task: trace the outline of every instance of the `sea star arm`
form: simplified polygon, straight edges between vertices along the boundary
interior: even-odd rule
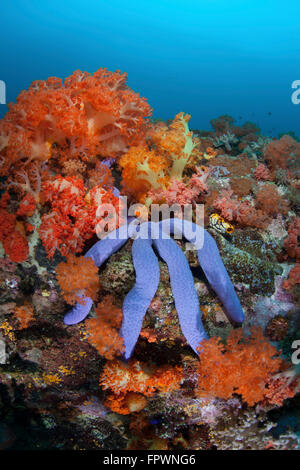
[[[89,312],[91,308],[93,303],[93,299],[83,296],[81,296],[82,299],[84,303],[82,304],[78,303],[66,314],[64,318],[64,322],[66,325],[70,325],[78,323],[85,319]]]
[[[201,266],[209,283],[222,302],[224,307],[225,312],[229,319],[235,322],[240,323],[244,320],[244,316],[242,308],[233,285],[222,260],[216,243],[212,236],[204,229],[200,226],[189,221],[178,219],[174,219],[172,229],[180,232],[180,229],[183,234],[189,241],[193,242],[197,239],[196,247],[199,247],[197,254],[200,266]]]
[[[239,323],[243,322],[244,316],[242,308],[233,285],[222,260],[216,243],[212,236],[205,230],[204,237],[204,243],[203,248],[197,251],[197,253],[200,265],[204,272],[209,283],[220,299],[222,301],[226,315],[233,321]]]
[[[121,329],[121,335],[124,339],[125,351],[125,359],[128,359],[132,353],[140,333],[144,316],[157,290],[160,276],[159,266],[157,258],[152,248],[152,242],[148,239],[138,238],[134,240],[132,247],[132,256],[136,274],[136,281],[134,286],[126,296],[123,305],[123,319]]]
[[[92,258],[96,266],[100,267],[111,255],[117,251],[124,245],[128,238],[128,233],[127,226],[124,225],[101,240],[91,247],[84,256]],[[83,304],[78,303],[64,316],[64,324],[70,325],[78,323],[85,319],[91,308],[93,303],[92,299],[84,296],[82,296]]]
[[[194,351],[198,353],[197,349],[202,340],[207,338],[201,319],[202,313],[199,306],[198,297],[194,285],[194,280],[186,258],[183,252],[173,239],[161,239],[153,240],[153,243],[163,260],[167,263],[170,276],[170,281],[175,302],[175,306],[178,314],[181,328],[183,334]]]
[[[244,316],[242,308],[233,285],[222,260],[216,243],[212,236],[204,229],[200,226],[187,220],[175,218],[166,220],[161,223],[162,228],[164,231],[164,226],[168,228],[168,224],[170,224],[170,233],[182,234],[186,239],[195,244],[199,263],[209,283],[222,302],[224,307],[225,312],[228,318],[235,322],[240,323],[244,321]]]
[[[96,266],[100,267],[110,256],[121,248],[129,238],[127,223],[109,234],[104,238],[93,245],[87,252],[84,256],[92,258]]]

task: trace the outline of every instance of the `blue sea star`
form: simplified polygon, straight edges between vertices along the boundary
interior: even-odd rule
[[[209,283],[222,302],[228,318],[237,323],[241,323],[244,317],[241,305],[219,253],[216,243],[211,235],[200,226],[186,220],[174,218],[155,223],[147,221],[137,226],[135,218],[129,225],[125,224],[95,244],[84,256],[92,258],[99,268],[112,254],[120,249],[130,237],[134,238],[132,249],[132,256],[136,274],[136,281],[134,286],[126,296],[123,305],[123,319],[120,333],[123,338],[125,347],[125,360],[130,357],[134,349],[140,333],[144,316],[158,288],[160,273],[158,261],[153,246],[160,256],[168,265],[171,286],[182,332],[193,350],[198,353],[197,349],[202,340],[207,338],[201,319],[202,314],[194,284],[194,280],[185,255],[177,244],[169,235],[183,236],[196,246],[199,263]],[[67,313],[64,319],[65,324],[69,325],[81,322],[88,314],[91,308],[93,301],[83,295],[84,304],[77,303],[74,308]]]

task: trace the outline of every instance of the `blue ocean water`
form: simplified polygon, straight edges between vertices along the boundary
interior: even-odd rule
[[[1,48],[0,77],[6,84],[7,102],[15,100],[20,90],[28,87],[33,80],[54,76],[65,77],[77,69],[93,72],[100,67],[128,72],[128,86],[147,98],[154,111],[154,117],[166,119],[173,118],[180,110],[192,115],[191,128],[210,129],[209,120],[223,114],[229,114],[236,118],[238,123],[250,120],[259,125],[265,134],[276,136],[280,132],[294,131],[300,137],[300,106],[292,103],[292,82],[300,79],[300,29],[299,24],[300,2],[296,0],[283,1],[275,0],[171,0],[126,0],[88,0],[84,2],[76,0],[63,0],[59,2],[47,0],[16,0],[2,3],[0,9],[1,22],[0,33]],[[0,105],[0,118],[6,111],[6,105]]]

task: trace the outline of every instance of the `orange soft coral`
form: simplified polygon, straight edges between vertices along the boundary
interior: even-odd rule
[[[34,311],[32,306],[30,305],[24,305],[16,308],[14,312],[14,313],[17,318],[19,322],[19,329],[24,329],[28,327],[30,322],[34,319]]]
[[[118,308],[114,305],[111,296],[107,296],[97,305],[96,310],[97,317],[88,319],[86,322],[86,328],[88,336],[88,341],[96,348],[100,355],[104,356],[106,359],[111,360],[117,355],[121,354],[124,350],[123,341],[118,332],[120,328],[122,319],[122,310]]]
[[[105,401],[105,406],[109,408],[114,412],[120,414],[125,415],[140,411],[145,408],[147,403],[147,399],[141,394],[133,392],[129,392],[127,393],[122,393],[118,395],[111,393],[108,395]]]
[[[121,394],[127,392],[133,392],[140,393],[146,396],[151,396],[157,391],[164,393],[170,392],[179,388],[182,377],[182,367],[176,367],[162,366],[156,369],[136,361],[126,364],[119,361],[111,361],[106,364],[100,379],[100,384],[102,388],[112,390],[114,394]]]
[[[98,269],[95,265],[94,261],[90,258],[80,257],[71,254],[67,256],[67,261],[59,264],[56,268],[57,280],[62,292],[63,297],[69,304],[74,305],[76,302],[83,303],[82,295],[88,297],[96,301],[98,291],[100,286],[98,273]]]
[[[145,146],[139,146],[135,147],[131,147],[127,153],[120,158],[120,165],[122,169],[122,184],[125,189],[135,196],[138,200],[142,202],[148,190],[155,189],[165,188],[168,182],[167,174],[170,163],[168,159],[161,155],[156,151]]]
[[[111,72],[106,69],[100,69],[93,74],[77,70],[63,82],[59,78],[51,77],[46,80],[36,80],[28,89],[21,92],[17,99],[17,104],[9,104],[9,111],[0,122],[0,151],[1,163],[0,168],[1,174],[7,174],[11,166],[18,168],[32,161],[45,162],[60,148],[60,160],[77,157],[89,159],[91,155],[99,154],[108,156],[115,155],[127,149],[129,145],[138,144],[143,137],[147,120],[151,114],[151,110],[146,100],[130,89],[126,84],[127,75],[119,71]]]
[[[263,336],[263,331],[259,328],[252,328],[250,337],[244,338],[242,329],[234,330],[229,335],[226,346],[222,344],[220,338],[214,337],[201,343],[201,349],[200,362],[198,368],[199,379],[197,392],[198,396],[204,396],[217,397],[227,399],[236,393],[242,395],[243,400],[251,406],[265,398],[266,392],[266,384],[268,379],[271,374],[279,370],[282,362],[275,347]]]

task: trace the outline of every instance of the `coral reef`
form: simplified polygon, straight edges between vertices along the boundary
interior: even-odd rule
[[[55,77],[35,82],[17,97],[0,124],[0,449],[128,449],[154,450],[255,449],[300,449],[300,376],[299,261],[300,257],[299,142],[291,134],[269,139],[252,123],[237,125],[232,117],[225,114],[211,121],[212,130],[190,130],[190,115],[181,112],[167,122],[151,118],[148,101],[126,85],[127,74],[100,69],[94,73],[76,71],[64,80]],[[153,221],[153,204],[163,204],[173,210]],[[198,225],[197,210],[203,204],[203,226]],[[181,213],[188,205],[192,219],[187,222]],[[168,227],[172,237],[162,237]],[[126,214],[126,203],[133,212]]]

